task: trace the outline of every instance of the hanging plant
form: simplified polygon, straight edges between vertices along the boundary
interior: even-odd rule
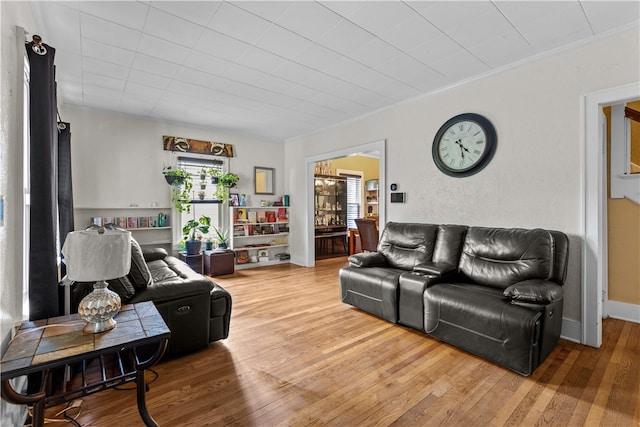
[[[191,206],[191,191],[193,187],[191,174],[189,174],[186,170],[178,168],[174,169],[170,166],[165,166],[163,169],[163,174],[166,180],[172,186],[172,194],[171,198],[173,206],[180,212],[190,212]]]
[[[236,186],[239,180],[239,176],[235,174],[231,173],[226,173],[219,176],[218,183],[215,194],[215,198],[223,204],[227,203],[230,199],[229,194],[229,189]]]

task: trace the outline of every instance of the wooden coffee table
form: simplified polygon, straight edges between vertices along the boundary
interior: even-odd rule
[[[138,410],[143,421],[149,426],[157,425],[146,409],[144,371],[154,365],[163,355],[171,332],[151,301],[137,304],[124,305],[116,317],[117,325],[114,329],[97,334],[83,333],[84,322],[76,314],[22,323],[16,335],[10,343],[0,363],[1,393],[3,399],[16,404],[33,405],[33,426],[44,425],[44,409],[83,396],[132,382],[136,382]],[[40,390],[32,394],[21,394],[13,389],[10,379],[33,373],[41,373],[43,380]],[[81,371],[83,381],[70,381],[52,385],[53,372]],[[92,374],[89,368],[95,359],[99,375]]]

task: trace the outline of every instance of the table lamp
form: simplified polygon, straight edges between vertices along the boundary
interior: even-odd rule
[[[81,282],[95,282],[92,292],[81,300],[78,309],[79,317],[88,323],[82,331],[89,333],[97,333],[112,329],[117,325],[113,318],[119,311],[121,304],[119,295],[108,289],[106,280],[122,277],[129,273],[131,261],[131,241],[130,232],[118,230],[106,230],[101,227],[97,229],[90,229],[68,233],[62,251],[67,269],[67,276],[69,280]]]

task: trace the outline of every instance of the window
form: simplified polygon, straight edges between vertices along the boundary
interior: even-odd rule
[[[338,175],[347,177],[347,228],[356,228],[355,219],[362,217],[362,193],[363,195],[362,187],[363,183],[362,179],[363,173],[359,171],[346,171],[338,170]]]
[[[193,186],[191,200],[198,200],[198,191],[206,191],[208,199],[212,199],[216,189],[216,184],[211,184],[211,178],[208,174],[203,182],[207,185],[205,190],[200,190],[201,180],[200,175],[202,168],[209,169],[213,168],[218,169],[219,173],[224,173],[224,162],[219,160],[214,160],[197,158],[179,157],[177,167],[185,170],[191,174],[193,182]],[[194,203],[191,207],[191,212],[186,212],[178,213],[180,216],[180,235],[183,226],[188,221],[192,219],[197,219],[204,215],[211,218],[211,223],[220,229],[224,220],[221,211],[221,203],[209,202],[207,203]],[[210,237],[215,235],[212,229],[209,234]]]

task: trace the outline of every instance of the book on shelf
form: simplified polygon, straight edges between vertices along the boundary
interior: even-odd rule
[[[249,211],[248,214],[248,221],[251,223],[257,223],[257,215],[256,211]]]
[[[115,220],[114,217],[103,217],[102,221],[102,225],[105,226],[109,224],[115,224]]]
[[[246,235],[245,232],[245,226],[241,225],[234,225],[233,232],[233,236],[236,237],[243,237]]]
[[[128,228],[138,228],[138,218],[136,217],[128,217]]]
[[[278,220],[281,221],[286,221],[287,217],[286,209],[284,208],[279,208],[278,211]]]
[[[120,228],[127,228],[127,217],[118,217],[117,220],[117,226]]]
[[[237,264],[241,264],[248,263],[250,260],[249,254],[248,250],[244,249],[240,249],[236,250],[236,262]]]
[[[99,226],[102,226],[103,224],[103,218],[101,217],[91,217],[91,224]]]
[[[266,211],[265,213],[266,217],[266,221],[272,223],[272,222],[276,222],[276,212],[274,211]]]
[[[246,220],[247,218],[247,212],[246,208],[241,208],[237,209],[237,219],[240,220]]]
[[[148,228],[149,226],[149,218],[147,217],[139,217],[138,220],[138,227],[141,228]]]
[[[266,216],[265,211],[264,211],[261,210],[256,212],[257,216],[257,221],[255,222],[259,223],[266,222]]]

